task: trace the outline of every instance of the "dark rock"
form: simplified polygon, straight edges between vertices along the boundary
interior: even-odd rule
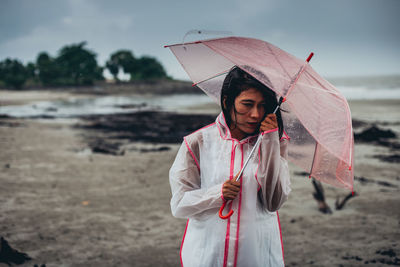
[[[34,116],[28,116],[25,118],[38,119],[55,119],[56,117],[57,116],[49,115],[38,115]]]
[[[24,125],[22,124],[17,122],[1,121],[0,122],[0,126],[9,127],[20,127]]]
[[[145,103],[141,103],[139,104],[131,104],[119,105],[115,105],[115,107],[118,107],[124,109],[139,109],[147,106],[147,104]]]
[[[53,107],[48,107],[50,108],[46,108],[45,111],[52,112],[56,112],[59,110],[57,108]]]
[[[379,141],[380,139],[395,138],[397,137],[395,133],[393,131],[389,130],[383,130],[374,125],[373,126],[359,133],[354,134],[354,137],[356,141],[365,142],[370,142]]]
[[[94,153],[101,153],[119,156],[124,155],[125,151],[121,149],[122,145],[135,142],[160,143],[164,144],[181,143],[184,136],[189,134],[208,124],[214,122],[216,115],[182,114],[174,113],[151,111],[141,111],[122,114],[94,115],[84,116],[80,118],[86,123],[76,125],[75,128],[85,129],[84,137],[87,141],[89,146]],[[169,150],[170,148],[166,146],[162,146],[157,148],[143,148],[138,151],[142,152],[156,152]]]
[[[382,181],[377,181],[376,183],[379,185],[389,187],[397,187],[397,186],[392,184],[388,182]]]
[[[373,182],[373,181],[364,177],[359,177],[355,176],[354,179],[355,180],[361,182],[363,184],[369,183]]]
[[[364,185],[368,183],[375,183],[382,186],[391,187],[397,188],[398,186],[385,181],[378,181],[370,179],[363,177],[359,177],[355,176],[354,179],[355,180],[360,182]]]
[[[124,151],[122,151],[119,149],[120,145],[115,143],[103,142],[100,140],[96,140],[98,141],[88,145],[91,147],[93,153],[96,153],[109,154],[117,156],[124,155]]]
[[[182,114],[150,111],[144,111],[135,113],[88,116],[81,117],[89,123],[85,125],[77,125],[76,127],[103,133],[107,134],[109,137],[117,139],[126,139],[133,142],[141,141],[153,143],[181,143],[184,136],[189,134],[202,127],[215,121],[215,115]]]
[[[396,257],[396,253],[392,250],[394,249],[388,249],[386,250],[380,250],[376,251],[376,254],[385,255],[389,256],[390,257]]]
[[[391,155],[375,155],[372,157],[377,158],[382,161],[392,163],[399,163],[400,161],[400,155],[398,154],[395,154]]]
[[[389,265],[393,265],[398,266],[400,265],[400,259],[396,257],[393,259],[387,259],[383,258],[381,259],[377,259],[377,261],[383,264]]]
[[[295,175],[302,176],[307,176],[308,178],[309,174],[310,173],[304,172],[294,172]]]
[[[123,155],[125,151],[121,151],[120,147],[128,142],[137,142],[139,141],[153,143],[163,143],[165,144],[182,142],[184,136],[189,134],[202,127],[215,121],[215,115],[182,114],[151,111],[142,111],[123,114],[93,115],[85,116],[80,117],[87,123],[74,126],[77,128],[85,129],[85,136],[88,141],[89,145],[94,153],[101,153],[115,155]],[[141,149],[140,152],[152,152],[169,150],[171,148],[165,146],[153,149]]]
[[[361,260],[363,259],[358,256],[343,256],[342,259],[349,260],[354,260],[352,259],[359,261],[363,261]]]
[[[8,242],[2,237],[0,237],[0,263],[4,263],[9,265],[10,267],[12,263],[13,264],[22,264],[27,261],[31,260],[32,258],[27,255],[26,253],[20,252],[10,246]]]
[[[161,147],[148,149],[142,148],[144,149],[140,149],[140,152],[146,153],[147,152],[157,152],[166,151],[170,150],[170,147],[164,146]]]
[[[362,127],[367,125],[369,124],[365,122],[360,120],[354,119],[352,119],[352,126],[353,128],[357,128]]]
[[[394,150],[396,150],[400,149],[400,143],[392,141],[384,140],[380,140],[376,141],[376,144],[390,148]]]

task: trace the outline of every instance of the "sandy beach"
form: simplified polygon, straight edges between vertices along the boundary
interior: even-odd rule
[[[49,266],[180,266],[179,250],[186,221],[174,218],[171,214],[169,204],[171,194],[168,179],[168,172],[179,146],[180,135],[212,122],[218,111],[217,105],[193,107],[192,121],[182,115],[166,116],[161,113],[149,113],[145,116],[103,116],[60,120],[46,119],[0,118],[0,234],[14,249],[26,253],[33,259],[20,266],[44,265]],[[400,126],[400,100],[358,100],[349,102],[353,119],[358,122],[354,127],[356,133],[361,133],[375,125],[381,130],[391,130],[398,137],[373,141],[357,141],[355,147],[355,197],[351,198],[341,210],[335,210],[335,201],[348,195],[349,191],[324,185],[327,202],[334,213],[330,214],[321,214],[312,195],[314,189],[308,176],[291,163],[292,192],[288,200],[279,211],[283,237],[285,266],[375,266],[400,265],[400,166],[399,162]],[[88,96],[74,92],[30,91],[26,92],[0,91],[0,105],[21,104],[41,100],[63,99],[72,95]],[[119,126],[129,123],[145,123],[147,130],[135,134],[118,131],[117,122]],[[186,125],[173,136],[166,136],[172,125]],[[200,115],[196,110],[207,110],[209,114]],[[153,118],[157,125],[152,124],[144,118]],[[160,129],[159,136],[154,135],[154,129]],[[0,266],[9,266],[1,262]]]

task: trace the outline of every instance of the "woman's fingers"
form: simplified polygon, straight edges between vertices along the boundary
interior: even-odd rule
[[[275,129],[278,127],[277,119],[275,114],[268,114],[265,119],[261,122],[260,129],[261,132],[270,130]]]
[[[240,190],[240,186],[236,186],[231,184],[225,184],[224,187],[225,189],[230,190],[235,192],[239,192]]]
[[[235,181],[235,179],[230,180],[230,179],[226,181],[225,182],[225,183],[223,184],[228,185],[234,186],[240,188],[240,181]]]
[[[222,190],[223,195],[224,199],[228,200],[232,200],[236,198],[240,190],[240,182],[237,182],[233,180],[227,180],[224,184]]]
[[[276,114],[272,113],[268,113],[270,114],[267,114],[266,118],[273,120],[277,121],[276,120]]]
[[[224,187],[222,191],[223,193],[230,194],[236,194],[241,190],[238,190],[235,188]]]
[[[237,192],[225,192],[223,195],[224,199],[228,200],[232,200],[236,198],[239,193]]]
[[[277,119],[275,114],[268,114],[262,123],[263,125],[263,123],[268,124],[277,125]]]

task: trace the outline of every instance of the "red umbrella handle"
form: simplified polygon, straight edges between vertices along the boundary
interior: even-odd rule
[[[228,213],[228,214],[224,216],[223,213],[223,211],[228,201],[224,201],[219,211],[219,217],[222,219],[227,219],[232,216],[232,214],[235,212],[231,209]]]

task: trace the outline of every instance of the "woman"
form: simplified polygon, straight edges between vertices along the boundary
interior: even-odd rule
[[[181,262],[183,266],[283,266],[283,249],[280,231],[279,219],[277,211],[286,200],[290,191],[290,183],[288,167],[286,159],[288,137],[284,134],[280,110],[276,114],[271,114],[277,106],[276,94],[236,66],[229,72],[224,81],[221,92],[221,103],[222,111],[215,122],[185,137],[170,171],[170,181],[172,193],[171,210],[175,217],[188,219],[181,247]],[[261,143],[257,153],[248,164],[239,182],[234,181],[235,175],[239,172],[255,143],[259,132],[263,135]],[[226,200],[231,200],[224,212],[231,208],[235,211],[228,220],[222,220],[218,215],[219,208]]]

